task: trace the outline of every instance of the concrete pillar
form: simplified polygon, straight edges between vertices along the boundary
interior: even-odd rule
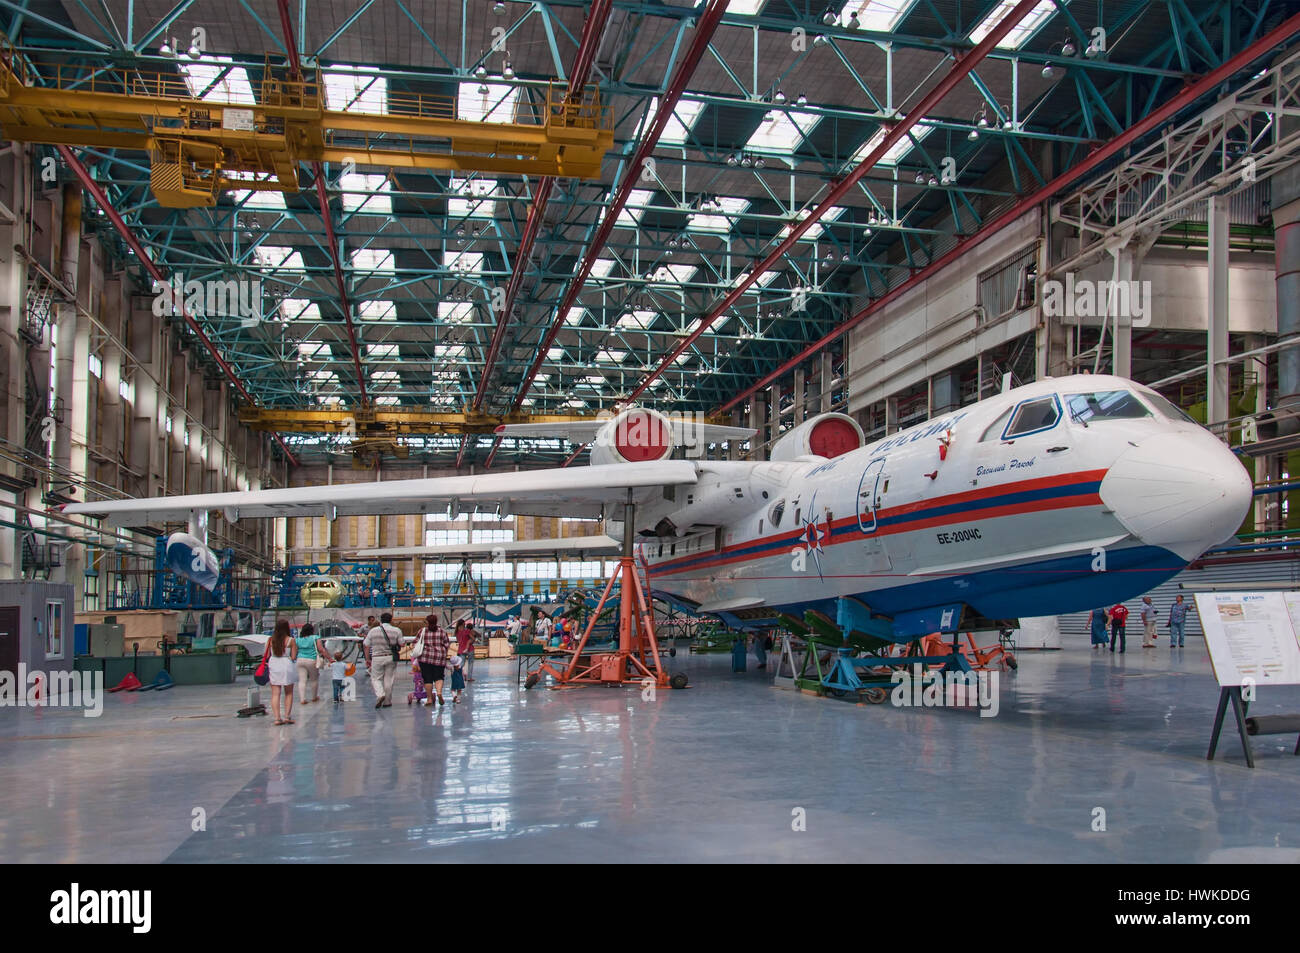
[[[1228,196],[1214,196],[1209,200],[1208,265],[1207,390],[1207,423],[1212,424],[1232,417],[1229,401],[1229,366],[1217,363],[1229,356],[1228,295],[1229,256]]]
[[[764,460],[770,456],[771,445],[780,437],[780,418],[781,386],[778,382],[770,388],[768,394],[769,407],[768,416],[768,428],[764,437],[769,443],[764,455]]]
[[[826,413],[830,411],[833,399],[833,372],[831,355],[824,350],[818,356],[819,366],[819,405],[818,409],[819,413]]]
[[[1109,316],[1108,321],[1112,336],[1112,373],[1118,377],[1132,378],[1132,322],[1130,313],[1110,313],[1114,310],[1115,299],[1107,299],[1106,305]],[[1126,282],[1134,280],[1138,257],[1129,245],[1113,252],[1112,280],[1116,282]]]
[[[931,396],[930,417],[941,415],[958,408],[960,404],[960,384],[958,371],[955,367],[932,377],[930,387]]]
[[[749,422],[748,426],[758,432],[751,438],[751,449],[748,459],[759,460],[766,458],[759,446],[765,438],[766,428],[766,402],[761,392],[751,396],[750,401]]]
[[[894,396],[890,396],[885,399],[885,431],[887,436],[895,433],[899,430],[898,413],[898,399]]]
[[[793,413],[793,424],[797,426],[805,421],[806,403],[806,390],[805,370],[801,365],[794,370],[793,396],[794,400]]]

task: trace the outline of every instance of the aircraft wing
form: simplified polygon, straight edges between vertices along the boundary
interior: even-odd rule
[[[493,473],[478,475],[426,478],[139,499],[107,500],[66,505],[62,512],[105,518],[110,526],[139,526],[157,522],[186,520],[194,512],[221,511],[230,522],[242,518],[313,516],[379,515],[439,512],[466,504],[503,504],[503,512],[530,515],[600,517],[605,504],[623,504],[630,488],[637,503],[656,497],[664,487],[697,483],[696,464],[683,460],[660,461]]]
[[[375,558],[418,556],[466,556],[479,555],[491,557],[500,552],[508,554],[547,552],[579,552],[595,554],[618,553],[621,545],[619,541],[605,535],[527,540],[522,541],[432,545],[359,550],[355,553],[358,557]]]

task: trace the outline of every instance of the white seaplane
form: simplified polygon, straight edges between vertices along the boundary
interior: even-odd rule
[[[105,518],[114,526],[154,526],[169,521],[189,521],[190,537],[201,538],[209,510],[232,520],[270,517],[456,512],[469,503],[505,514],[604,517],[609,539],[635,551],[655,594],[741,627],[814,608],[854,627],[904,643],[924,634],[970,629],[972,622],[1075,612],[1134,597],[1169,578],[1238,529],[1252,502],[1252,479],[1226,446],[1158,393],[1125,378],[1083,375],[1032,382],[869,444],[855,420],[840,413],[819,414],[779,437],[764,462],[673,458],[691,446],[752,437],[753,431],[674,420],[652,410],[632,407],[606,421],[506,426],[499,432],[515,436],[558,436],[592,444],[590,466],[75,504],[64,512]],[[594,540],[539,541],[538,549],[593,551]],[[465,547],[413,547],[381,555],[465,552]],[[184,576],[185,559],[171,561]]]

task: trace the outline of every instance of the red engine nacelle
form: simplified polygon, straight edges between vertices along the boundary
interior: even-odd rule
[[[789,461],[804,456],[813,456],[833,458],[860,448],[865,445],[865,436],[857,422],[847,415],[836,413],[827,413],[811,418],[785,434],[772,447],[770,459],[774,461]]]
[[[668,458],[675,446],[672,423],[662,414],[645,408],[631,408],[613,417],[599,430],[591,448],[591,464],[648,462]]]

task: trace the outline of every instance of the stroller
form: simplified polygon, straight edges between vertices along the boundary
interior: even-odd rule
[[[419,703],[424,704],[427,702],[427,693],[424,681],[418,664],[412,664],[411,670],[412,672],[414,690],[407,694],[407,701],[408,705],[418,701]]]

